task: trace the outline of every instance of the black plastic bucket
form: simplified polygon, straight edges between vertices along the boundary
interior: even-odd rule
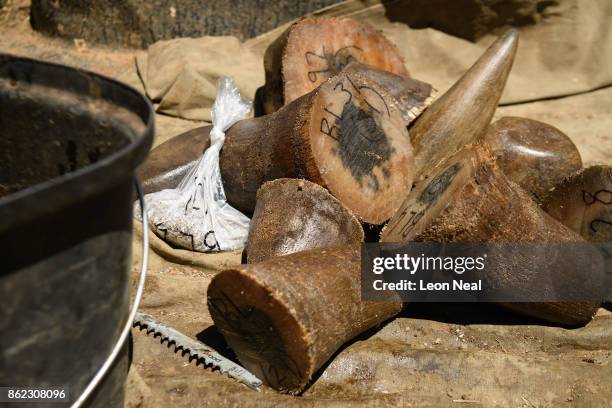
[[[136,168],[145,158],[152,142],[154,116],[150,103],[138,92],[118,82],[84,71],[29,59],[0,54],[0,386],[66,388],[71,402],[77,398],[108,356],[118,338],[129,312],[129,298],[134,174]],[[127,345],[86,405],[100,407],[121,407],[123,403],[128,364]]]

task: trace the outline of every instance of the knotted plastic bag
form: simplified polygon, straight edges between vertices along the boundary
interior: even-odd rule
[[[219,155],[225,139],[225,131],[235,123],[247,115],[251,109],[251,103],[243,99],[231,78],[224,77],[218,81],[216,98],[212,108],[212,117],[213,127],[210,133],[210,145],[198,162],[185,176],[176,188],[164,190],[146,195],[145,199],[148,207],[149,225],[154,232],[166,241],[186,249],[202,252],[232,250],[242,248],[247,238],[250,219],[227,203],[220,174]]]

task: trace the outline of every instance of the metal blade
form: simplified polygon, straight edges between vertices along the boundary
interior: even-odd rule
[[[225,373],[232,378],[254,390],[259,391],[262,381],[245,369],[228,359],[224,357],[212,348],[179,332],[171,327],[157,321],[151,316],[138,310],[133,325],[134,327],[138,327],[142,330],[146,329],[147,333],[154,332],[156,337],[160,335],[162,343],[167,340],[169,344],[174,343],[176,351],[181,349],[192,357],[204,360],[206,365],[211,365],[219,369],[221,373]]]

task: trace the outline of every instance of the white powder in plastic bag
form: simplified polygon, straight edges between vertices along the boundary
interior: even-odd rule
[[[225,139],[225,131],[251,111],[251,103],[243,99],[231,78],[224,77],[218,81],[216,98],[212,108],[212,117],[213,127],[210,133],[210,145],[199,161],[185,176],[175,189],[168,189],[146,195],[145,199],[148,207],[149,225],[154,232],[166,241],[186,249],[202,252],[233,250],[242,248],[247,238],[250,219],[227,203],[220,174],[219,155]]]

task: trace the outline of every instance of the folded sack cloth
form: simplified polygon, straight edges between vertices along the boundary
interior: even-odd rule
[[[236,87],[245,98],[253,100],[257,87],[264,83],[264,70],[261,56],[254,53],[236,38],[220,37],[184,38],[158,42],[150,46],[146,55],[139,55],[136,60],[138,72],[148,96],[155,104],[158,112],[187,119],[211,121],[211,108],[215,98],[217,83],[220,77],[229,76],[235,78]]]

